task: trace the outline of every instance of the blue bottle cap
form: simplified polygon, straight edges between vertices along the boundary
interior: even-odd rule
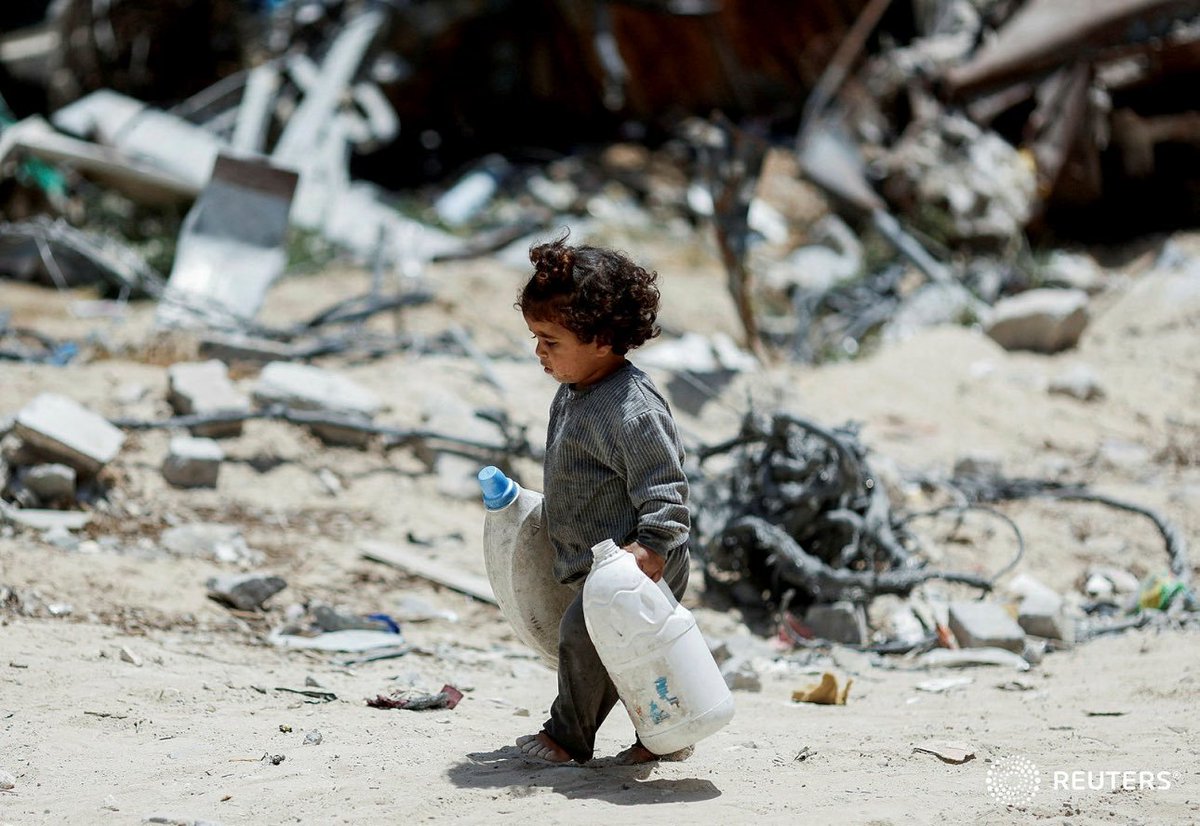
[[[479,473],[477,477],[482,490],[485,507],[490,510],[500,510],[515,500],[519,492],[519,488],[515,482],[507,478],[499,468],[492,466],[484,467]]]

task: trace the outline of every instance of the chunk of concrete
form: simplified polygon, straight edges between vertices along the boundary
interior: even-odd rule
[[[242,414],[251,410],[250,400],[235,387],[228,375],[228,367],[222,362],[214,359],[203,362],[176,363],[168,368],[169,402],[178,415],[209,415],[225,413]],[[214,438],[239,435],[242,431],[242,421],[235,421],[200,425],[189,429],[194,436]]]
[[[721,673],[727,686],[731,690],[759,692],[763,689],[760,676],[750,660],[746,657],[736,656],[728,659],[720,667]]]
[[[862,645],[867,639],[867,628],[864,608],[849,601],[840,601],[830,604],[815,604],[809,607],[805,615],[804,622],[812,631],[816,638],[852,645]]]
[[[163,477],[172,485],[183,488],[216,487],[221,463],[224,458],[224,453],[219,444],[212,439],[181,436],[173,438],[170,442],[168,454],[162,466]]]
[[[1085,365],[1076,365],[1053,377],[1048,386],[1048,392],[1052,394],[1065,395],[1083,401],[1090,401],[1103,398],[1105,393],[1094,371]]]
[[[224,575],[210,578],[206,584],[209,597],[235,608],[248,611],[259,610],[270,597],[286,588],[286,581],[280,577],[272,575],[244,574],[242,575]]]
[[[82,529],[91,521],[92,516],[89,512],[49,510],[11,507],[0,501],[0,517],[16,525],[39,531],[48,531],[60,528],[70,531]]]
[[[36,397],[18,412],[13,431],[24,443],[55,458],[85,475],[94,475],[118,454],[125,438],[123,433],[105,419],[67,396],[45,393]]]
[[[221,562],[259,564],[263,558],[262,553],[249,547],[237,526],[198,522],[173,527],[163,531],[159,541],[167,551],[178,556],[210,559]]]
[[[952,602],[949,607],[949,627],[962,648],[978,648],[995,647],[1021,654],[1025,647],[1025,632],[1017,622],[999,605],[987,602]]]
[[[370,419],[384,406],[381,400],[371,391],[356,382],[332,371],[310,365],[286,362],[272,362],[265,366],[252,391],[253,399],[263,405],[278,404],[301,410],[316,410],[361,417]]]
[[[1034,636],[1074,643],[1074,621],[1064,614],[1064,600],[1055,592],[1047,590],[1037,590],[1029,592],[1022,600],[1018,609],[1018,623],[1026,633]]]
[[[43,502],[74,500],[76,484],[76,471],[67,465],[54,463],[35,465],[27,469],[22,476],[22,482]]]
[[[1087,294],[1080,290],[1034,289],[997,302],[992,316],[985,329],[989,336],[1007,350],[1029,350],[1046,353],[1054,353],[1076,345],[1089,320]]]

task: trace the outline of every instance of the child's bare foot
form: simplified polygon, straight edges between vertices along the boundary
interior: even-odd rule
[[[694,746],[689,746],[669,754],[659,755],[652,752],[640,743],[637,742],[617,755],[616,759],[619,765],[635,765],[644,763],[660,761],[665,762],[680,762],[689,758],[694,753]]]
[[[543,730],[535,735],[526,735],[517,739],[516,744],[525,756],[538,760],[553,763],[565,763],[573,759]]]

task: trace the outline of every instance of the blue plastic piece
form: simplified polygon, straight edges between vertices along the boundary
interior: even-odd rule
[[[515,500],[519,493],[519,489],[515,482],[507,478],[499,468],[492,466],[484,467],[479,473],[477,477],[483,493],[483,500],[486,508],[490,510],[500,510]]]
[[[399,634],[401,630],[399,624],[389,615],[385,613],[374,613],[367,615],[368,619],[385,624],[390,632],[395,634]]]

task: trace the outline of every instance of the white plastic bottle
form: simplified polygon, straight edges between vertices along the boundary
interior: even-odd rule
[[[478,478],[487,510],[484,523],[484,557],[486,573],[501,610],[521,641],[536,651],[555,669],[558,664],[559,625],[566,608],[576,595],[575,591],[557,581],[553,574],[555,554],[544,527],[544,498],[541,493],[524,489],[497,468],[490,466],[479,471]]]
[[[655,754],[668,754],[693,744],[723,728],[735,714],[732,696],[691,613],[678,603],[665,582],[654,583],[638,568],[635,558],[610,539],[593,546],[593,566],[582,591],[586,627],[644,746]]]

